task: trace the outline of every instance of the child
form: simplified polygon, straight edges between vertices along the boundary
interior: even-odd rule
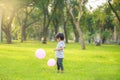
[[[57,46],[55,50],[56,51],[57,65],[57,72],[59,73],[61,69],[62,74],[64,71],[63,63],[64,53],[64,49],[65,45],[64,41],[64,37],[63,33],[57,33],[59,34],[55,34],[57,35],[55,36],[58,42]]]

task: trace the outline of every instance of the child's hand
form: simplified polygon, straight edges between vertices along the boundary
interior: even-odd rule
[[[59,48],[54,49],[54,51],[60,51],[64,49],[61,47]]]
[[[54,51],[57,51],[57,49],[54,49]]]

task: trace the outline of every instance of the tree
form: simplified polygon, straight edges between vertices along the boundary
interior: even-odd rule
[[[81,24],[79,24],[83,26],[82,29],[83,29],[85,33],[84,32],[85,35],[85,39],[89,42],[87,43],[92,43],[94,38],[94,36],[92,35],[94,35],[96,30],[94,28],[94,18],[97,18],[95,17],[94,17],[92,12],[89,11],[85,8],[83,8],[83,14],[81,18]]]
[[[119,22],[120,25],[120,18],[117,12],[118,11],[114,9],[110,1],[112,0],[108,0],[108,3],[113,12],[117,18]],[[114,5],[116,9],[120,10],[119,6],[120,4],[119,0],[114,0],[112,1],[116,4]],[[118,7],[118,8],[117,9],[117,7]]]
[[[113,0],[111,3],[111,0],[108,0],[108,4],[110,9],[111,9],[114,14],[113,16],[114,20],[113,18],[114,28],[114,41],[120,43],[119,40],[120,42],[120,35],[119,37],[120,33],[120,27],[119,29],[120,25],[120,1],[118,0]],[[115,16],[114,17],[114,15],[115,15]]]
[[[1,0],[0,3],[2,6],[1,6],[3,9],[3,15],[4,13],[3,17],[3,21],[2,28],[6,36],[7,43],[10,43],[8,44],[12,43],[12,34],[11,36],[12,28],[12,23],[15,18],[16,14],[22,7],[26,6],[26,4],[27,0],[26,1],[26,2],[22,0],[21,1],[13,0],[8,0],[10,1],[7,0],[3,1],[5,0]],[[30,1],[32,0],[28,0]]]
[[[2,1],[0,3],[3,5],[1,7],[3,11],[2,24],[2,29],[4,32],[6,36],[7,43],[10,44],[12,43],[11,34],[12,22],[14,18],[16,11],[19,10],[19,6],[17,7],[13,7],[15,6],[19,3],[13,2],[10,4],[9,5],[6,1]]]
[[[42,14],[43,18],[43,43],[46,44],[47,42],[47,34],[48,28],[52,19],[53,16],[56,10],[57,6],[60,1],[61,0],[56,0],[52,1],[48,0],[36,0],[34,1],[36,5],[36,7],[40,10],[42,10],[43,16]],[[50,13],[48,7],[52,8],[51,11]],[[55,20],[56,22],[57,20],[58,19]],[[50,5],[51,5],[51,6],[50,7]],[[59,22],[57,22],[57,23],[58,23]],[[56,24],[55,23],[55,25],[56,25]],[[57,29],[56,28],[56,30],[57,30]]]
[[[36,9],[33,5],[32,7],[30,3],[26,5],[28,5],[30,6],[26,6],[19,11],[17,17],[21,27],[21,42],[25,41],[27,36],[26,31],[27,28],[31,25],[39,21],[40,19],[39,18],[39,14],[35,13],[36,10],[34,9]],[[33,13],[33,11],[34,11],[34,12]],[[39,13],[39,12],[38,11],[38,13]]]
[[[57,34],[59,30],[59,27],[61,23],[63,22],[63,20],[64,19],[63,16],[65,16],[63,15],[63,8],[64,8],[64,5],[62,0],[56,0],[54,3],[56,3],[54,4],[53,7],[50,8],[54,8],[54,12],[52,16],[52,21],[53,21],[54,29],[55,29],[55,34]],[[56,7],[54,8],[55,5],[56,4]],[[50,10],[53,11],[53,10]],[[52,12],[51,13],[52,13]]]
[[[80,20],[82,16],[83,12],[82,8],[84,4],[84,1],[82,0],[74,1],[70,1],[69,3],[69,0],[66,2],[68,11],[70,15],[77,30],[80,37],[81,47],[83,50],[86,49],[85,45],[84,38],[82,30],[80,26]],[[76,12],[77,12],[78,15],[77,16],[73,13]],[[76,19],[76,17],[77,17],[77,18]]]
[[[2,23],[2,10],[0,10],[0,42],[2,42],[2,27],[1,29]]]

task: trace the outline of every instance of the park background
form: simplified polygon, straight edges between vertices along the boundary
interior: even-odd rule
[[[0,0],[0,80],[62,80],[60,79],[67,80],[120,80],[120,0],[101,0],[103,1],[97,0]],[[55,36],[59,32],[64,33],[65,37],[66,46],[65,51],[65,57],[64,61],[65,71],[63,74],[56,74],[56,66],[52,67],[47,66],[48,59],[53,58],[55,59],[54,53],[54,49],[57,44]],[[43,48],[46,52],[46,58],[41,60],[36,58],[35,53],[38,48]]]

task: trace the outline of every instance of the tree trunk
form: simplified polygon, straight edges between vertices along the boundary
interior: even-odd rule
[[[82,15],[80,11],[79,13],[78,20],[76,21],[74,16],[71,10],[69,12],[71,17],[72,17],[73,22],[77,30],[78,34],[80,37],[81,48],[84,50],[86,49],[84,40],[83,33],[79,25],[81,25],[79,23],[81,22],[79,22]]]
[[[76,21],[75,26],[80,37],[81,48],[84,50],[86,49],[84,40],[83,33],[79,25],[79,22],[77,22]]]
[[[80,36],[80,40],[81,46],[83,50],[86,49],[84,40],[83,33],[81,30],[80,25],[79,27],[79,22],[76,22],[75,26],[76,24],[76,28]]]
[[[117,39],[117,30],[115,25],[114,27],[114,40],[116,43]]]
[[[45,44],[47,43],[47,28],[45,26],[43,30],[44,31],[43,34],[43,39],[42,43]]]
[[[11,32],[11,27],[12,21],[14,16],[12,16],[9,21],[9,23],[5,25],[4,23],[2,28],[6,36],[6,38],[7,44],[11,44],[12,43]]]
[[[12,38],[11,31],[12,23],[15,15],[18,10],[18,8],[16,8],[13,10],[8,11],[12,13],[9,15],[9,18],[10,19],[5,18],[6,15],[8,18],[8,15],[5,14],[5,12],[2,16],[2,29],[4,32],[6,36],[7,43],[10,44],[12,43],[12,39],[11,36]]]
[[[12,43],[11,36],[11,25],[6,26],[9,27],[4,30],[4,31],[6,35],[6,38],[7,44],[11,44]]]
[[[46,44],[46,37],[47,33],[46,28],[46,18],[47,14],[46,16],[46,10],[42,9],[44,10],[44,16],[43,29],[43,39],[42,43],[45,44]]]
[[[41,41],[42,35],[41,28],[39,26],[38,35],[38,41]]]
[[[12,43],[11,38],[11,32],[7,32],[6,34],[7,44],[11,44]]]
[[[43,42],[41,43],[46,44],[47,38],[47,31],[51,20],[56,8],[57,4],[57,2],[55,5],[53,9],[53,12],[51,16],[49,14],[48,10],[48,6],[46,7],[44,3],[42,4],[43,8],[44,19],[43,26],[43,32],[44,30],[43,35]]]
[[[26,28],[27,27],[23,26],[21,28],[21,42],[26,41]]]
[[[65,39],[66,43],[68,43],[68,38],[66,26],[66,20],[64,20],[64,27]]]
[[[0,11],[0,44],[2,41],[2,27],[1,29],[2,25],[2,11]]]
[[[74,23],[78,33],[80,37],[81,48],[84,50],[85,49],[86,49],[84,40],[83,33],[80,26],[80,20],[82,16],[83,12],[82,7],[83,9],[83,0],[78,0],[78,5],[79,3],[78,7],[78,11],[77,9],[78,13],[78,16],[75,16],[73,13],[73,9],[75,9],[69,5],[67,7],[70,15],[73,21],[73,23]],[[77,19],[75,18],[77,17]]]
[[[74,27],[73,31],[74,29],[75,38],[75,42],[78,43],[79,41],[79,36],[77,31]]]
[[[106,38],[104,36],[102,39],[102,44],[105,44],[106,42]]]
[[[48,15],[48,11],[47,9],[44,15],[44,19],[43,30],[44,31],[43,34],[43,42],[41,43],[46,44],[47,42],[47,33],[50,22],[52,17],[50,17],[49,13]]]
[[[71,22],[73,26],[73,31],[75,36],[75,40],[73,41],[78,42],[79,42],[79,35],[77,31],[74,23],[72,19],[71,18]]]
[[[55,36],[57,34],[59,29],[58,26],[58,21],[56,19],[55,21],[53,20],[54,27],[55,31]]]

